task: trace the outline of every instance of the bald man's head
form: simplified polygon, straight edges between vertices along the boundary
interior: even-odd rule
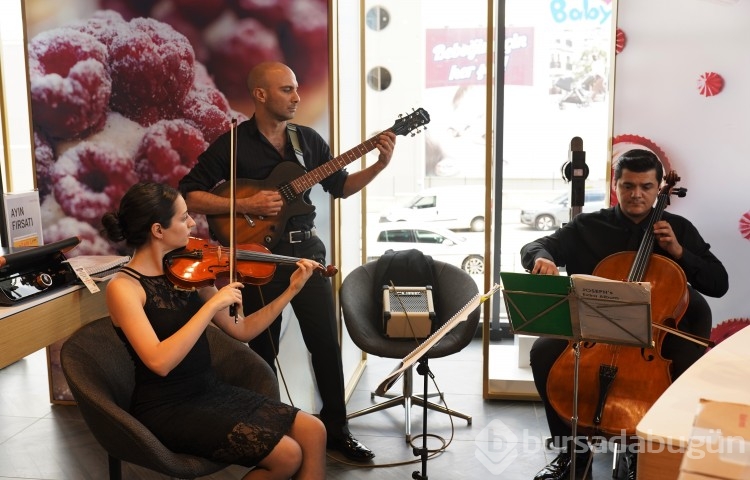
[[[291,72],[290,68],[281,62],[270,61],[266,62],[263,62],[255,66],[250,72],[247,79],[247,84],[248,88],[251,93],[257,88],[268,88],[268,83],[269,75],[274,72],[281,72],[286,71]]]

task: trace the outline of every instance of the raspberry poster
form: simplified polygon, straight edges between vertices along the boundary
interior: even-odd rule
[[[100,218],[106,212],[115,210],[127,188],[140,181],[155,181],[175,185],[192,168],[203,149],[229,128],[232,117],[241,122],[254,113],[246,83],[247,73],[255,64],[272,59],[287,63],[296,73],[304,106],[296,120],[300,123],[326,126],[328,111],[328,2],[324,0],[24,0],[35,162],[46,244],[78,235],[82,240],[75,255],[112,254],[115,248],[100,235]],[[199,216],[195,235],[208,236],[206,220]]]

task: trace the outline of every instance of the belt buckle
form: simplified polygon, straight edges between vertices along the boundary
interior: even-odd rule
[[[303,240],[293,240],[293,235],[299,233],[303,234],[303,238],[304,240],[304,231],[302,230],[298,230],[296,231],[292,231],[288,232],[288,242],[292,244],[297,243],[301,243]]]

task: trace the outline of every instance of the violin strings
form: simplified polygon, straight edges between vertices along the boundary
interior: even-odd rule
[[[238,258],[244,260],[248,260],[265,261],[274,260],[280,263],[284,263],[293,264],[300,260],[297,258],[284,256],[280,255],[260,253],[261,252],[242,251],[238,251]]]
[[[269,253],[255,252],[248,250],[237,250],[237,258],[241,260],[265,262],[274,261],[280,263],[286,263],[293,264],[300,260],[294,257],[291,257]],[[214,254],[223,250],[229,250],[225,247],[209,245],[202,249],[205,253]]]

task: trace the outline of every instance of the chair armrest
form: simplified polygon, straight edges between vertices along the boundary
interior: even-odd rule
[[[211,350],[212,364],[219,378],[230,384],[246,388],[277,400],[281,399],[277,379],[273,371],[267,363],[245,343],[232,338],[216,327],[208,327],[207,333]]]

